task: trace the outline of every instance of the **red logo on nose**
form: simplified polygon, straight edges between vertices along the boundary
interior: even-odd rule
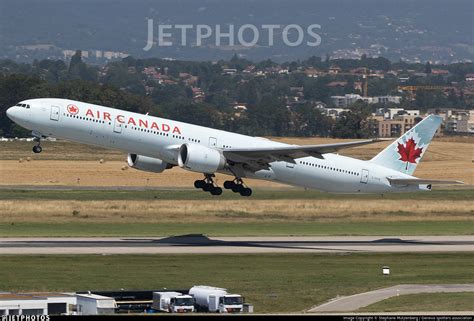
[[[76,106],[71,104],[67,106],[67,109],[69,113],[74,115],[78,114],[79,110],[80,109]]]

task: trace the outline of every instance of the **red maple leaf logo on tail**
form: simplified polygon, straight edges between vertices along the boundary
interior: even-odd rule
[[[411,138],[406,141],[405,145],[398,143],[398,152],[400,156],[399,160],[406,162],[406,170],[408,167],[408,163],[412,163],[416,164],[417,162],[416,163],[417,158],[421,157],[421,154],[423,150],[423,148],[418,148],[416,143],[413,138]]]

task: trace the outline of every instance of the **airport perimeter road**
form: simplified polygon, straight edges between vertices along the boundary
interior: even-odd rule
[[[160,254],[213,253],[217,254],[240,253],[305,253],[318,252],[322,253],[335,252],[449,252],[474,251],[474,236],[431,236],[381,237],[367,236],[353,237],[349,236],[329,237],[216,237],[211,238],[201,235],[184,235],[164,238],[156,237],[126,237],[52,238],[0,238],[0,254]]]
[[[312,308],[307,312],[345,312],[354,311],[377,302],[396,296],[400,295],[424,293],[455,292],[474,292],[474,284],[455,284],[433,285],[426,285],[409,284],[405,285],[399,285],[391,287],[344,297],[336,298],[324,304]]]

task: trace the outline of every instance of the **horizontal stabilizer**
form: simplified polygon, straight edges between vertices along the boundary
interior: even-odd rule
[[[389,181],[391,185],[406,185],[435,184],[464,184],[462,181],[446,180],[422,179],[410,178],[387,178]]]

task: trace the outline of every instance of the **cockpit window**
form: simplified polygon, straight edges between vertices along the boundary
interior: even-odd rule
[[[18,103],[17,105],[16,103],[16,106],[29,109],[30,107],[30,105],[28,104],[22,104]]]

